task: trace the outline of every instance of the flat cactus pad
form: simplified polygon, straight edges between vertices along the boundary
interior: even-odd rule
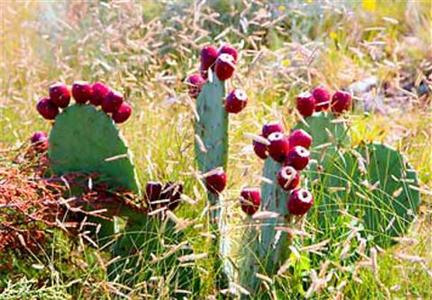
[[[131,154],[117,127],[110,118],[104,112],[97,110],[94,106],[77,104],[69,107],[62,112],[57,118],[49,136],[49,148],[48,153],[53,172],[58,175],[62,175],[73,172],[98,173],[102,180],[114,188],[120,188],[140,194],[140,187],[137,178]]]

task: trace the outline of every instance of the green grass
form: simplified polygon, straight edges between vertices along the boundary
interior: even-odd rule
[[[373,1],[375,7],[352,4],[336,9],[312,4],[297,9],[258,2],[248,8],[240,1],[210,1],[198,13],[190,2],[157,5],[150,1],[112,4],[94,1],[57,4],[54,11],[48,2],[14,3],[10,1],[0,3],[0,45],[0,167],[9,166],[14,153],[3,152],[20,147],[35,130],[49,130],[50,125],[36,114],[35,105],[38,98],[47,94],[47,88],[51,82],[61,80],[71,84],[73,80],[102,80],[125,93],[134,108],[133,119],[120,127],[134,154],[140,180],[144,185],[147,180],[184,181],[186,195],[197,201],[195,205],[183,204],[177,215],[193,223],[184,231],[196,254],[209,252],[208,223],[202,212],[205,206],[205,191],[196,179],[193,161],[193,145],[194,141],[192,103],[188,97],[183,81],[186,75],[196,70],[200,45],[209,41],[217,43],[229,41],[244,48],[233,86],[242,86],[248,93],[250,101],[245,111],[230,118],[230,138],[229,181],[225,196],[230,204],[231,235],[235,240],[234,249],[241,248],[242,215],[238,207],[237,198],[242,185],[258,185],[262,164],[246,147],[251,143],[242,135],[246,132],[258,133],[263,122],[282,117],[288,129],[295,124],[294,99],[298,93],[321,83],[333,88],[344,88],[353,82],[375,75],[380,82],[373,93],[382,94],[385,85],[398,86],[430,75],[430,46],[431,2]],[[369,268],[341,269],[338,253],[321,260],[329,264],[324,274],[335,272],[330,281],[312,297],[322,299],[337,297],[338,293],[349,299],[432,298],[432,259],[430,229],[432,225],[432,130],[431,96],[421,98],[408,94],[404,100],[407,105],[383,115],[372,113],[365,116],[359,104],[351,118],[353,146],[364,140],[384,141],[403,152],[418,172],[424,194],[419,216],[407,236],[413,241],[405,241],[378,255],[378,265],[375,271]],[[105,271],[109,256],[55,230],[42,255],[7,254],[12,260],[12,271],[0,270],[1,299],[111,299],[118,291],[143,299],[143,289],[137,286],[123,287],[109,281]],[[273,297],[299,299],[309,290],[311,272],[320,273],[320,268],[304,254],[300,259],[292,257],[288,271],[277,277],[262,299]],[[217,293],[214,284],[216,275],[209,270],[213,263],[210,258],[196,261],[197,273],[203,283],[191,298],[203,299]],[[250,22],[247,33],[240,27],[240,15]],[[335,235],[340,234],[338,227],[346,228],[346,224],[335,224]],[[307,224],[312,234],[319,229]]]

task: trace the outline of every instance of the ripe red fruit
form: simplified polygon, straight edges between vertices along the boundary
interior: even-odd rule
[[[189,91],[188,92],[189,96],[193,98],[197,98],[198,97],[200,92],[201,92],[202,87],[206,82],[206,81],[200,74],[196,73],[194,73],[187,78],[187,82]]]
[[[112,113],[118,110],[121,105],[123,102],[123,95],[116,91],[110,91],[102,101],[102,110],[107,113]]]
[[[226,187],[227,177],[225,173],[222,168],[217,168],[213,170],[212,170],[206,174],[205,173],[205,178],[206,186],[209,191],[213,193],[221,193],[224,189]]]
[[[241,194],[240,202],[241,208],[245,213],[251,216],[257,212],[261,203],[261,193],[259,188],[253,187],[246,187],[242,189]]]
[[[289,151],[287,156],[286,159],[285,164],[293,167],[298,171],[302,170],[308,165],[310,157],[310,152],[305,148],[301,146],[295,146]]]
[[[183,192],[183,188],[182,184],[178,183],[167,182],[169,183],[165,184],[163,189],[161,193],[160,199],[169,199],[169,201],[167,205],[169,210],[173,211],[178,207],[181,202],[181,196]]]
[[[287,138],[283,133],[279,132],[274,132],[268,136],[268,141],[269,139],[270,144],[268,147],[268,151],[271,158],[280,163],[284,162],[286,158],[289,151],[289,143]]]
[[[204,79],[207,79],[207,73],[209,68],[213,68],[215,63],[218,56],[218,51],[214,46],[210,45],[203,47],[200,53],[200,61],[201,63],[200,68],[201,74]]]
[[[83,81],[75,81],[72,86],[72,95],[77,103],[79,103],[83,104],[87,102],[92,98],[93,94],[92,90],[92,86],[90,83]]]
[[[93,94],[91,98],[90,97],[90,101],[94,106],[98,106],[101,105],[103,100],[107,95],[110,91],[110,88],[106,85],[105,84],[100,82],[95,82],[97,83],[93,83],[92,88]]]
[[[294,215],[304,215],[312,206],[314,202],[314,200],[312,194],[308,191],[305,189],[301,188],[299,189],[293,190],[290,195],[288,200],[287,207],[289,212]]]
[[[42,131],[38,131],[34,133],[31,138],[31,143],[34,144],[40,143],[48,140],[46,133]]]
[[[70,101],[70,92],[68,88],[65,84],[61,83],[53,83],[49,88],[49,96],[52,102],[57,106],[61,108],[65,108],[69,105]]]
[[[311,145],[313,140],[310,134],[309,134],[305,131],[301,129],[297,129],[293,131],[292,131],[288,138],[289,143],[291,148],[295,147],[296,146],[301,146],[308,149]]]
[[[122,123],[126,121],[130,116],[132,112],[132,108],[127,102],[123,101],[120,106],[117,110],[113,112],[112,119],[113,119],[115,123]]]
[[[315,109],[316,111],[320,111],[327,110],[330,106],[330,96],[331,98],[329,91],[325,88],[321,86],[315,88],[312,92],[313,97],[315,100]]]
[[[260,142],[256,140],[253,140],[253,148],[256,155],[262,159],[266,159],[268,156],[268,152],[267,145]]]
[[[228,44],[223,44],[219,49],[218,51],[218,55],[220,55],[224,53],[227,54],[231,55],[234,59],[234,62],[237,63],[238,57],[238,53],[237,49],[235,49],[232,45]]]
[[[315,109],[315,100],[312,94],[308,92],[304,92],[306,93],[301,93],[297,98],[297,102],[296,107],[299,112],[303,117],[307,117],[312,115]]]
[[[38,102],[36,108],[40,115],[44,118],[48,120],[54,120],[57,115],[58,115],[59,111],[58,107],[47,97],[42,97]]]
[[[160,195],[162,190],[162,185],[160,182],[152,181],[148,181],[146,185],[146,189],[145,196],[147,201],[155,201],[160,199]]]
[[[269,135],[275,132],[279,132],[283,133],[284,131],[282,124],[276,121],[265,124],[262,128],[262,135],[264,138],[268,138]]]
[[[32,136],[30,140],[33,147],[38,151],[43,151],[47,150],[48,146],[48,138],[45,132],[40,131],[36,131]]]
[[[350,109],[352,102],[352,97],[350,93],[343,91],[338,91],[333,95],[331,103],[331,109],[334,113],[338,114],[348,110]]]
[[[246,107],[248,99],[246,94],[244,90],[240,89],[234,89],[227,97],[225,103],[225,108],[228,113],[238,113],[241,111]]]
[[[215,72],[218,78],[223,81],[228,79],[231,78],[234,72],[235,68],[235,64],[234,57],[228,54],[224,53],[217,57],[215,68]]]
[[[285,166],[281,168],[277,174],[277,179],[280,186],[285,190],[291,190],[297,187],[300,181],[300,173],[292,167],[290,166]]]

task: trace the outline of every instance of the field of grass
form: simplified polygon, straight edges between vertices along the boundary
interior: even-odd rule
[[[13,157],[26,146],[32,133],[37,130],[48,130],[51,125],[38,115],[35,109],[37,99],[46,94],[51,82],[61,81],[71,84],[74,80],[103,81],[124,93],[134,109],[133,117],[120,127],[133,153],[142,185],[149,180],[182,181],[193,203],[184,203],[176,215],[192,223],[185,232],[196,253],[208,253],[207,221],[204,213],[206,192],[197,180],[194,162],[193,99],[189,98],[184,81],[187,75],[198,69],[199,49],[207,43],[231,42],[242,51],[233,84],[247,90],[249,102],[245,111],[230,118],[229,137],[230,151],[228,187],[224,193],[229,205],[230,234],[237,241],[232,256],[242,246],[239,238],[243,217],[238,204],[240,189],[246,185],[258,185],[263,163],[256,158],[244,133],[256,133],[267,120],[282,119],[287,129],[296,123],[295,98],[301,92],[322,83],[334,91],[372,78],[375,84],[368,91],[357,88],[354,111],[347,117],[353,133],[353,147],[364,141],[382,141],[401,151],[420,175],[422,200],[419,213],[407,236],[392,248],[377,252],[377,257],[351,267],[343,267],[337,254],[315,262],[305,260],[306,254],[292,258],[290,270],[273,278],[263,299],[300,299],[306,296],[321,299],[432,299],[432,4],[430,0],[412,1],[374,0],[352,1],[245,1],[212,0],[206,2],[184,1],[7,1],[0,1],[0,168],[12,168]],[[151,295],[141,286],[125,286],[108,280],[105,270],[110,257],[98,250],[71,239],[59,230],[53,230],[42,254],[14,253],[13,249],[0,255],[0,262],[9,261],[9,266],[0,265],[0,299],[76,299],[149,298],[166,299],[163,282],[155,273],[153,285],[161,287]],[[215,274],[209,272],[210,258],[196,261],[201,287],[187,298],[216,299]],[[300,226],[313,233],[313,226],[305,220]],[[320,286],[310,284],[326,278]]]

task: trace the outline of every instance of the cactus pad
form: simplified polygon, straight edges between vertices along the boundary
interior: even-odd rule
[[[64,110],[61,114],[57,116],[56,120],[49,137],[49,156],[52,169],[56,175],[61,175],[73,172],[98,173],[103,181],[106,181],[111,187],[117,187],[140,194],[140,189],[131,155],[118,129],[110,118],[103,112],[89,105],[74,105]]]
[[[368,187],[358,188],[358,193],[364,197],[364,213],[363,217],[366,233],[368,235],[375,236],[374,242],[383,247],[393,244],[392,237],[398,237],[406,233],[418,210],[420,202],[420,195],[418,189],[418,181],[416,172],[412,169],[401,154],[395,150],[385,145],[376,143],[363,145],[356,149],[360,154],[367,171],[364,175],[365,181],[361,182]]]
[[[225,91],[224,82],[219,80],[216,76],[213,76],[213,81],[205,84],[200,93],[196,103],[196,109],[198,114],[198,118],[195,123],[195,133],[202,142],[202,145],[198,139],[195,143],[195,150],[198,166],[201,172],[206,172],[217,167],[222,167],[226,168],[228,152],[228,114],[225,109],[223,102],[225,95]]]
[[[350,143],[350,138],[347,132],[347,128],[344,123],[337,121],[333,114],[329,113],[320,112],[313,115],[309,117],[305,118],[305,122],[300,122],[292,129],[302,129],[309,133],[312,136],[313,140],[311,151],[311,158],[319,161],[323,153],[326,148],[325,145],[346,145]]]
[[[268,218],[260,219],[256,224],[252,223],[245,234],[249,245],[245,246],[245,261],[240,271],[240,282],[243,287],[248,288],[251,292],[255,291],[259,286],[260,279],[255,276],[256,272],[272,276],[286,259],[289,254],[288,244],[289,240],[288,233],[283,231],[278,231],[277,227],[287,227],[289,220],[289,214],[286,203],[289,194],[283,190],[277,182],[277,173],[283,165],[267,157],[264,167],[263,176],[272,182],[263,181],[261,189],[261,199],[260,211],[275,213],[275,216],[269,216]],[[254,225],[259,226],[257,231]]]
[[[400,153],[382,144],[373,143],[363,145],[350,152],[342,153],[338,151],[333,151],[325,157],[319,179],[314,188],[317,200],[315,212],[309,215],[312,219],[316,218],[319,228],[326,228],[337,223],[337,219],[345,217],[339,212],[346,211],[363,221],[363,235],[374,243],[382,247],[388,247],[394,243],[393,237],[398,237],[405,233],[413,220],[420,202],[417,176],[415,172],[406,162]],[[335,240],[341,237],[330,237]]]

